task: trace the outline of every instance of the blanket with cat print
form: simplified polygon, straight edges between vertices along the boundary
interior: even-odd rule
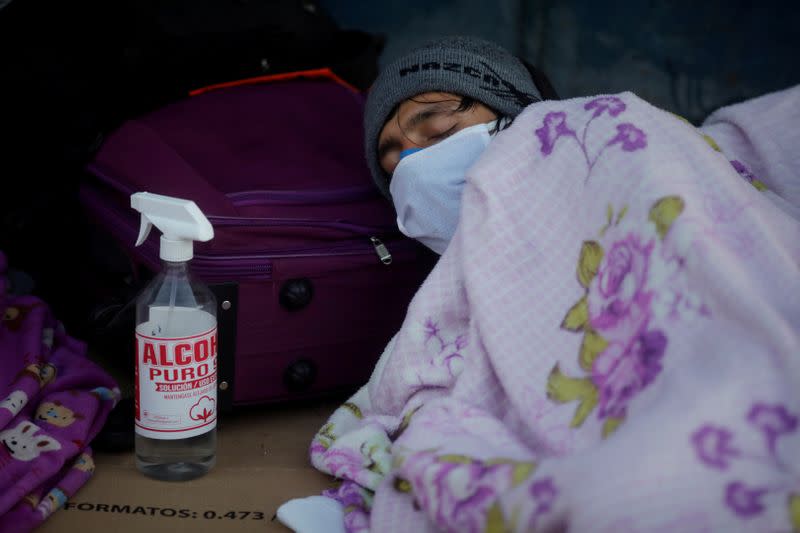
[[[628,93],[533,104],[499,135],[468,173],[459,226],[452,242],[411,303],[404,323],[385,351],[367,385],[332,415],[311,442],[312,464],[343,482],[327,495],[343,503],[347,531],[405,532],[410,531],[776,532],[800,531],[800,127],[800,86],[718,110],[699,128]]]
[[[66,334],[45,303],[33,296],[12,296],[8,290],[5,257],[0,253],[0,391],[0,532],[29,531],[39,525],[51,514],[65,503],[92,475],[94,466],[89,442],[96,436],[119,397],[120,392],[113,380],[102,370],[85,357],[85,346]]]

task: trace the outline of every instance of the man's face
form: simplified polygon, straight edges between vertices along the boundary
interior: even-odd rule
[[[459,108],[462,98],[456,94],[441,92],[427,92],[403,101],[381,130],[378,141],[378,159],[383,170],[391,177],[400,159],[400,152],[410,148],[426,148],[463,129],[475,125],[489,122],[497,118],[496,114],[486,106],[476,102],[475,105],[463,111]]]

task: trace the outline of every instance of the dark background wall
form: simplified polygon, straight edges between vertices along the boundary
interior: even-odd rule
[[[350,0],[321,0],[322,4],[343,27],[382,33],[388,38],[381,62],[390,61],[407,49],[435,37],[451,34],[471,34],[493,40],[542,68],[548,74],[562,97],[568,97],[631,90],[654,104],[697,122],[723,105],[800,83],[800,2],[767,0],[638,1],[628,0],[420,0],[357,2]]]
[[[165,88],[164,79],[147,69],[153,57],[161,58],[161,48],[141,47],[141,42],[160,45],[162,41],[132,30],[153,29],[128,13],[142,11],[148,23],[163,6],[179,29],[196,19],[217,28],[216,20],[203,21],[203,8],[240,13],[254,7],[269,10],[268,16],[233,20],[233,27],[280,23],[273,8],[290,0],[82,0],[74,2],[51,0],[0,0],[0,208],[0,249],[8,253],[11,264],[35,277],[40,295],[55,305],[58,317],[75,316],[78,304],[90,304],[76,279],[83,274],[87,248],[93,246],[75,213],[80,213],[77,196],[83,165],[114,120],[147,90]],[[657,105],[698,123],[717,107],[800,83],[800,0],[676,0],[672,1],[572,0],[316,0],[341,27],[382,34],[387,39],[380,61],[384,65],[408,49],[433,38],[455,34],[474,34],[497,42],[546,71],[563,98],[630,90]],[[312,0],[293,0],[306,12],[317,11]],[[290,56],[294,48],[282,40],[274,49]],[[205,51],[189,46],[184,52],[196,51],[205,68]],[[183,34],[179,31],[163,42],[182,41]],[[259,74],[260,62],[255,62],[249,75]],[[374,56],[369,56],[369,73],[374,71]],[[16,18],[2,18],[17,7]]]

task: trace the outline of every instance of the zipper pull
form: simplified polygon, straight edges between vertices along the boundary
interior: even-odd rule
[[[375,251],[382,263],[388,265],[392,263],[392,256],[385,245],[383,244],[381,240],[373,236],[370,240],[375,250]]]

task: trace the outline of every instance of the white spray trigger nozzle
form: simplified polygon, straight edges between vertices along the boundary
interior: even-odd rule
[[[163,260],[176,262],[187,261],[193,257],[193,241],[208,241],[214,237],[213,227],[194,201],[144,192],[139,192],[131,196],[131,207],[141,213],[141,223],[136,245],[142,244],[148,236],[152,226],[156,226],[162,233],[160,240],[160,256]]]
[[[147,238],[152,228],[152,223],[150,223],[146,216],[142,214],[141,219],[139,234],[135,246],[141,245]]]

